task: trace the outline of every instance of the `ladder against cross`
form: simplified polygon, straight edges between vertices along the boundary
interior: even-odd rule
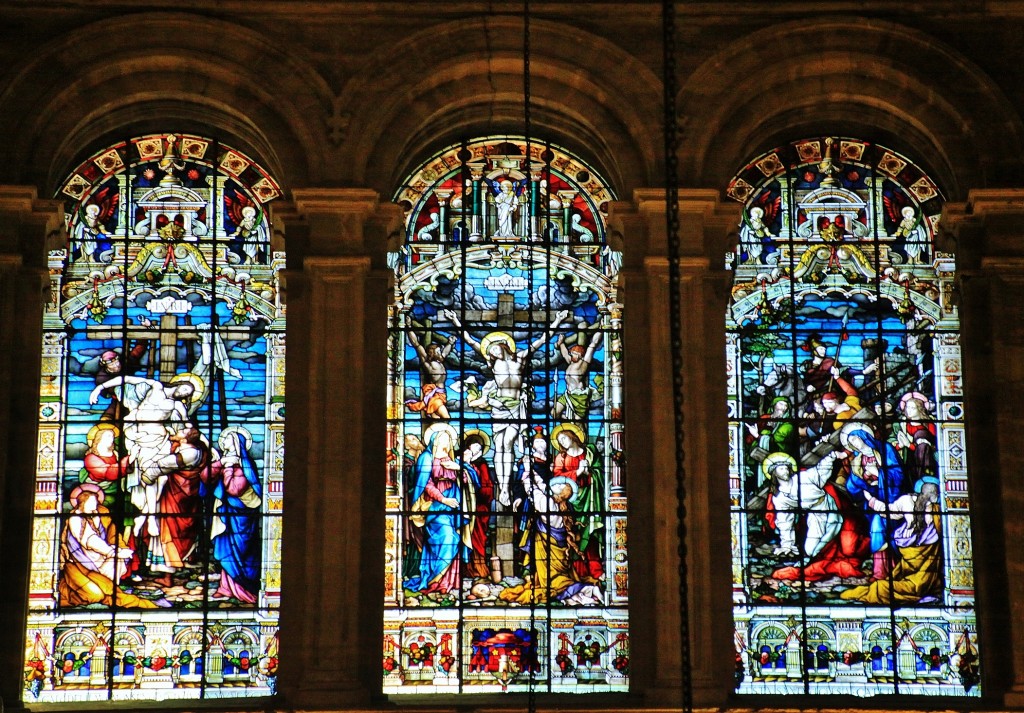
[[[228,326],[194,325],[187,323],[179,323],[177,314],[165,314],[160,315],[159,324],[154,326],[136,325],[119,326],[115,325],[97,325],[87,327],[86,333],[89,338],[100,340],[141,340],[156,343],[158,352],[158,372],[160,380],[167,382],[177,373],[177,346],[179,342],[198,342],[204,333],[216,331],[223,339],[241,341],[251,337],[252,331],[251,327],[232,325]],[[152,360],[149,367],[149,377],[154,377]]]

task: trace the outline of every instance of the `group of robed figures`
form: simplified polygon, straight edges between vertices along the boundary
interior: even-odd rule
[[[458,337],[410,330],[407,339],[419,360],[420,393],[405,401],[407,411],[420,414],[422,429],[419,435],[405,430],[403,472],[407,501],[403,577],[407,602],[454,603],[458,596],[482,604],[559,602],[568,605],[594,605],[603,603],[604,546],[602,454],[586,433],[591,407],[598,394],[587,373],[602,339],[600,330],[572,335],[572,344],[559,332],[554,343],[565,368],[564,385],[548,406],[550,417],[561,421],[548,434],[535,415],[533,380],[535,373],[550,373],[535,354],[571,317],[569,310],[558,313],[546,331],[522,348],[509,332],[493,331],[478,338],[462,325],[458,313],[443,309],[438,316],[458,331],[473,360],[451,356]],[[458,420],[451,418],[448,388],[460,394]],[[461,367],[462,379],[448,385],[448,365]]]
[[[125,354],[109,349],[85,363],[92,366],[95,384],[88,399],[91,406],[107,400],[106,409],[87,433],[83,464],[67,498],[70,509],[61,536],[58,593],[60,606],[93,605],[149,608],[198,601],[208,597],[241,606],[256,605],[261,579],[261,509],[264,489],[252,453],[252,435],[242,427],[221,428],[215,449],[199,428],[197,414],[207,392],[203,378],[187,371],[163,381],[133,374],[143,368],[148,344],[141,340]],[[217,589],[205,592],[193,583],[210,583],[219,578]]]

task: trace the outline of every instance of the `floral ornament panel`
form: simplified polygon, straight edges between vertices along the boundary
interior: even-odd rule
[[[935,184],[912,162],[883,147],[852,139],[821,137],[781,147],[752,162],[729,184],[728,195],[744,204],[738,249],[729,257],[736,276],[726,320],[730,423],[733,580],[737,691],[760,694],[896,694],[978,696],[980,682],[965,455],[958,312],[950,298],[955,259],[934,246],[942,199]]]

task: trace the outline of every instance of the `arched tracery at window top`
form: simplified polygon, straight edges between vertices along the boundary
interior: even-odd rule
[[[284,308],[278,297],[277,271],[283,266],[283,254],[271,252],[267,204],[281,193],[278,185],[253,159],[216,141],[193,135],[159,134],[131,139],[106,148],[82,163],[61,187],[70,241],[65,249],[50,253],[51,299],[44,311],[33,549],[26,651],[25,700],[45,702],[176,699],[263,696],[273,693],[277,668],[285,366]],[[230,647],[224,635],[229,629],[244,638],[245,647]]]
[[[394,196],[408,213],[405,241],[389,258],[396,276],[388,345],[388,443],[383,684],[386,693],[627,690],[629,670],[625,483],[622,465],[622,365],[618,279],[619,254],[606,243],[604,210],[614,195],[589,166],[556,146],[501,136],[450,147],[425,163]]]
[[[854,139],[816,138],[785,145],[752,161],[730,183],[727,195],[744,204],[732,297],[726,317],[733,581],[737,690],[742,693],[980,695],[958,311],[951,294],[955,258],[934,248],[942,197],[933,181],[909,160],[881,146]],[[777,632],[775,639],[763,641],[766,630]]]

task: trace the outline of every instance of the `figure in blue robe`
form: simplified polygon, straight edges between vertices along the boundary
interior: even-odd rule
[[[249,452],[248,434],[234,428],[224,431],[218,441],[223,451],[221,458],[210,468],[213,479],[212,494],[215,500],[212,530],[213,558],[222,568],[220,584],[213,596],[237,599],[253,605],[260,588],[261,562],[260,509],[262,501],[262,488],[255,464]]]
[[[884,557],[885,551],[893,552],[896,547],[888,547],[892,542],[892,536],[899,522],[871,509],[867,503],[866,493],[883,502],[892,503],[906,491],[903,469],[895,449],[891,443],[879,439],[869,430],[859,425],[846,426],[851,429],[843,432],[842,441],[855,457],[854,467],[846,482],[846,489],[855,502],[860,503],[865,509],[869,523],[870,547],[875,559],[873,575],[877,579],[886,577],[888,570],[888,558]]]
[[[453,436],[443,429],[433,433],[426,449],[417,457],[416,468],[417,479],[412,494],[412,525],[423,530],[423,544],[418,575],[405,580],[405,589],[423,594],[456,592],[461,585],[460,562],[467,559],[471,550],[472,521],[468,514],[476,510],[472,495],[479,486],[476,470],[472,465],[461,463],[454,458]],[[461,484],[466,479],[472,480],[474,487],[462,489]]]

